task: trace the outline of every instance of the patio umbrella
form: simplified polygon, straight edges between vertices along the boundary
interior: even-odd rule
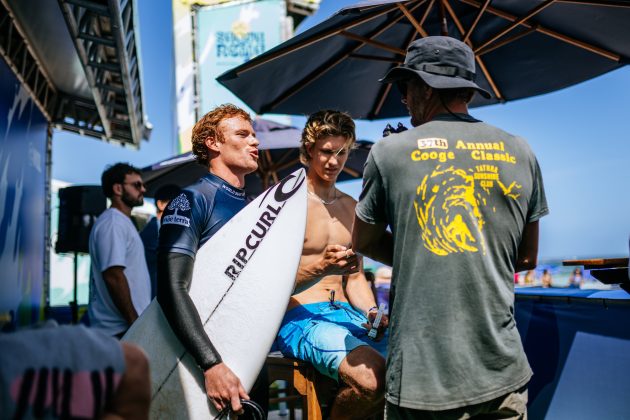
[[[356,118],[376,119],[406,116],[407,112],[394,88],[377,82],[391,68],[403,62],[407,45],[416,38],[431,35],[447,35],[464,41],[475,51],[477,68],[476,82],[495,96],[488,100],[476,94],[471,107],[518,99],[550,92],[579,83],[627,64],[630,56],[630,1],[544,0],[424,0],[402,1],[365,1],[343,9],[330,18],[263,54],[219,76],[217,80],[234,93],[258,113],[308,114],[323,108],[334,108],[350,112]]]
[[[254,197],[266,189],[302,166],[299,160],[299,150],[301,131],[296,128],[264,120],[255,120],[253,124],[260,142],[259,149],[259,167],[257,171],[246,176],[245,189],[248,197]],[[189,152],[151,165],[142,169],[142,176],[147,188],[145,196],[152,197],[161,185],[172,184],[182,187],[192,184],[207,172],[207,168],[197,164],[192,153]],[[343,181],[362,178],[363,166],[367,158],[372,143],[364,140],[359,140],[351,152],[343,171],[337,181]]]

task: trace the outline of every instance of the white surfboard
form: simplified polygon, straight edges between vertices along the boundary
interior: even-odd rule
[[[190,295],[200,315],[206,332],[227,366],[239,377],[245,389],[249,391],[255,382],[277,333],[292,291],[302,249],[306,220],[307,204],[305,171],[300,169],[262,194],[238,213],[199,249],[195,260]],[[157,301],[153,301],[122,339],[137,344],[145,350],[150,362],[152,386],[151,419],[212,419],[218,414],[205,395],[204,377],[200,369],[173,333]]]

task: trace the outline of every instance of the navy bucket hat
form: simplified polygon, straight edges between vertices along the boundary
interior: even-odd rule
[[[440,36],[432,36],[419,39],[411,43],[407,50],[404,64],[390,70],[380,82],[391,83],[417,76],[421,78],[428,86],[437,89],[470,88],[477,90],[484,98],[491,98],[490,93],[480,87],[474,82],[475,72],[475,60],[473,51],[464,43],[452,37]]]

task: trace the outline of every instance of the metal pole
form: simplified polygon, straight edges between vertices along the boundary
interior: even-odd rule
[[[53,132],[51,123],[49,123],[47,128],[46,149],[46,162],[45,203],[45,207],[44,256],[44,283],[43,292],[44,312],[46,319],[50,311],[50,273],[52,240],[51,235],[51,194],[52,172],[52,138]]]
[[[198,60],[197,49],[198,23],[198,16],[199,6],[194,4],[190,8],[191,16],[191,34],[192,48],[193,86],[193,104],[195,116],[195,121],[198,121],[201,117],[201,86],[200,64]]]
[[[74,268],[73,291],[73,300],[70,305],[71,307],[72,323],[77,325],[78,321],[78,295],[77,291],[78,281],[78,252],[74,251]]]
[[[441,27],[441,35],[444,36],[448,36],[448,26],[446,17],[445,10],[444,0],[439,1],[439,11]]]

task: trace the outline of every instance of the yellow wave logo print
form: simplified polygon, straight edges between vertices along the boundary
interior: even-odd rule
[[[443,256],[453,253],[476,252],[486,253],[486,243],[483,233],[485,221],[481,208],[487,206],[487,197],[495,182],[499,185],[503,195],[515,200],[520,195],[515,192],[522,187],[515,182],[506,187],[501,183],[498,177],[498,168],[490,165],[479,166],[475,169],[464,170],[451,167],[442,170],[438,165],[430,175],[426,175],[417,189],[417,194],[414,204],[416,216],[419,224],[424,245],[430,251],[438,255]],[[492,211],[496,210],[493,206]]]

